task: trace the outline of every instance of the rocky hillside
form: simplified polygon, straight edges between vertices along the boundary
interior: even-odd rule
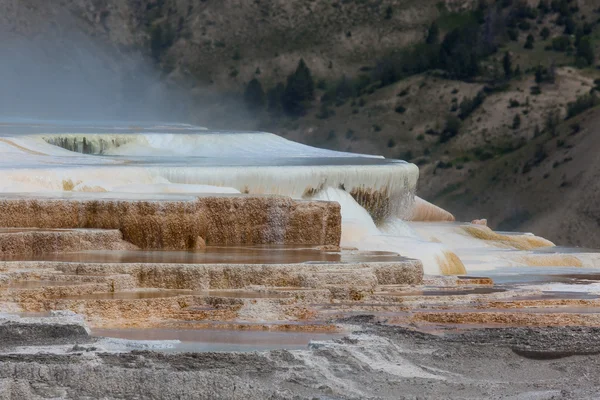
[[[301,142],[334,149],[377,154],[409,160],[421,166],[420,195],[450,209],[463,220],[487,216],[495,227],[532,230],[566,244],[600,246],[600,237],[589,233],[599,228],[600,211],[590,207],[595,172],[594,141],[597,100],[600,0],[455,0],[451,1],[377,0],[203,0],[66,0],[60,3],[29,0],[0,0],[0,26],[4,40],[0,47],[4,61],[0,73],[11,78],[3,81],[3,109],[6,114],[62,115],[100,118],[181,120],[221,128],[270,130]]]

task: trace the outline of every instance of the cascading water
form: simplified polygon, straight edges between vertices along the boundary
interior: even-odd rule
[[[256,195],[271,194],[288,196],[297,199],[309,199],[339,202],[342,214],[342,246],[375,251],[390,251],[422,260],[426,274],[465,274],[465,268],[460,258],[472,260],[478,265],[479,260],[461,247],[481,248],[481,237],[485,232],[468,232],[448,222],[434,232],[409,221],[453,221],[453,215],[414,196],[419,173],[413,164],[381,157],[324,150],[292,142],[273,134],[257,132],[218,132],[188,125],[130,125],[121,123],[85,125],[55,121],[51,123],[34,123],[18,121],[0,125],[0,193],[42,193],[69,192],[76,197],[83,192],[94,192],[98,198],[104,198],[102,192],[121,198],[155,199],[168,194],[195,194],[218,193],[225,195],[244,193]],[[508,243],[499,236],[488,236],[492,246]]]
[[[370,251],[392,251],[407,257],[419,259],[423,262],[425,274],[438,274],[442,272],[449,274],[466,273],[461,263],[447,267],[445,271],[441,271],[441,265],[449,263],[447,259],[450,252],[444,245],[421,240],[416,232],[405,222],[395,216],[388,217],[380,227],[376,226],[369,213],[354,200],[350,194],[340,189],[327,188],[314,195],[313,199],[338,202],[341,206],[342,220],[342,233],[341,246]]]
[[[10,192],[63,191],[131,192],[133,187],[139,193],[158,192],[223,192],[213,187],[231,188],[242,193],[286,195],[296,199],[309,198],[326,187],[341,188],[348,192],[377,219],[381,220],[388,216],[405,214],[412,204],[419,171],[413,164],[371,156],[323,150],[292,142],[269,133],[227,132],[212,132],[201,129],[192,132],[188,129],[184,133],[163,128],[164,133],[128,132],[88,134],[63,133],[44,133],[47,127],[35,135],[14,135],[0,138],[0,151],[6,151],[11,170],[3,169],[3,179],[0,190]]]

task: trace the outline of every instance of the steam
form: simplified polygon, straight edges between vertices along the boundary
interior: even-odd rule
[[[23,118],[94,120],[170,120],[186,121],[190,111],[173,100],[182,94],[162,83],[159,72],[139,53],[123,54],[113,47],[99,43],[81,34],[74,33],[67,39],[59,40],[40,36],[30,39],[12,36],[0,43],[0,57],[4,60],[0,64],[0,114],[4,119]]]
[[[144,37],[146,33],[143,28],[132,33],[136,43],[118,43],[132,39],[130,33],[124,33],[91,20],[87,9],[79,9],[77,4],[59,4],[55,2],[19,1],[8,0],[0,5],[0,58],[0,120],[7,121],[22,119],[109,121],[171,122],[198,124],[221,128],[240,128],[250,117],[240,105],[240,94],[224,94],[209,87],[199,87],[197,81],[187,72],[178,71],[168,76],[150,56]],[[118,29],[131,29],[124,20]]]

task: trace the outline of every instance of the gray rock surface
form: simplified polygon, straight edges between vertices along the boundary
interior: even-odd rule
[[[0,358],[0,399],[43,399],[48,398],[81,399],[195,399],[199,398],[222,399],[333,399],[502,398],[519,399],[598,398],[600,386],[596,378],[600,370],[600,329],[569,327],[484,329],[436,336],[396,327],[374,324],[369,317],[356,317],[341,322],[355,331],[342,339],[311,343],[306,350],[280,350],[244,353],[166,353],[151,351],[118,352],[92,343],[73,346],[66,351],[60,346],[40,347],[41,353],[34,345],[39,335],[49,330],[43,324],[31,325],[29,334],[24,336],[18,345],[31,344],[26,352],[10,343],[4,343]],[[55,326],[64,338],[69,336],[69,325]],[[82,337],[81,330],[71,329],[70,333],[73,343]]]

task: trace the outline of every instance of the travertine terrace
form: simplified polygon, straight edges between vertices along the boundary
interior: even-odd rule
[[[18,381],[15,370],[4,370],[1,357],[37,353],[41,347],[57,355],[85,349],[96,360],[136,348],[196,352],[216,342],[230,350],[240,346],[252,350],[284,348],[318,338],[326,340],[309,352],[288,354],[272,352],[264,356],[275,366],[304,365],[308,371],[321,371],[310,386],[332,397],[371,396],[373,392],[348,384],[341,384],[318,349],[364,363],[366,369],[404,377],[453,380],[446,372],[396,362],[406,356],[395,344],[397,332],[409,332],[405,328],[436,334],[488,327],[511,327],[517,336],[523,326],[562,329],[571,326],[600,327],[600,257],[592,250],[563,248],[529,233],[493,232],[482,219],[471,223],[456,222],[451,214],[415,195],[419,170],[415,165],[379,157],[327,151],[300,145],[270,134],[247,132],[215,132],[187,125],[145,125],[22,122],[0,124],[0,311],[0,328],[7,336],[0,350],[0,386],[10,381],[10,393],[32,399],[37,389],[28,380]],[[207,397],[277,397],[280,389],[253,391],[249,387],[232,396],[203,389]],[[66,387],[67,395],[77,384],[65,378],[60,382],[42,379],[50,387]],[[122,365],[115,359],[109,373],[121,374]],[[275,389],[279,378],[266,379]],[[155,389],[139,390],[152,397]],[[130,392],[115,390],[115,398]],[[45,362],[33,357],[31,366]],[[384,392],[383,397],[394,397],[394,391]],[[175,390],[164,397],[179,397]],[[363,328],[370,334],[353,334]],[[218,338],[206,339],[213,331]]]
[[[69,229],[78,228],[120,230],[125,240],[143,249],[184,250],[200,249],[205,245],[219,245],[286,244],[339,245],[341,230],[341,218],[339,205],[327,202],[295,200],[281,196],[215,196],[191,197],[186,200],[135,200],[35,198],[26,199],[20,198],[0,199],[0,226],[14,228]]]

